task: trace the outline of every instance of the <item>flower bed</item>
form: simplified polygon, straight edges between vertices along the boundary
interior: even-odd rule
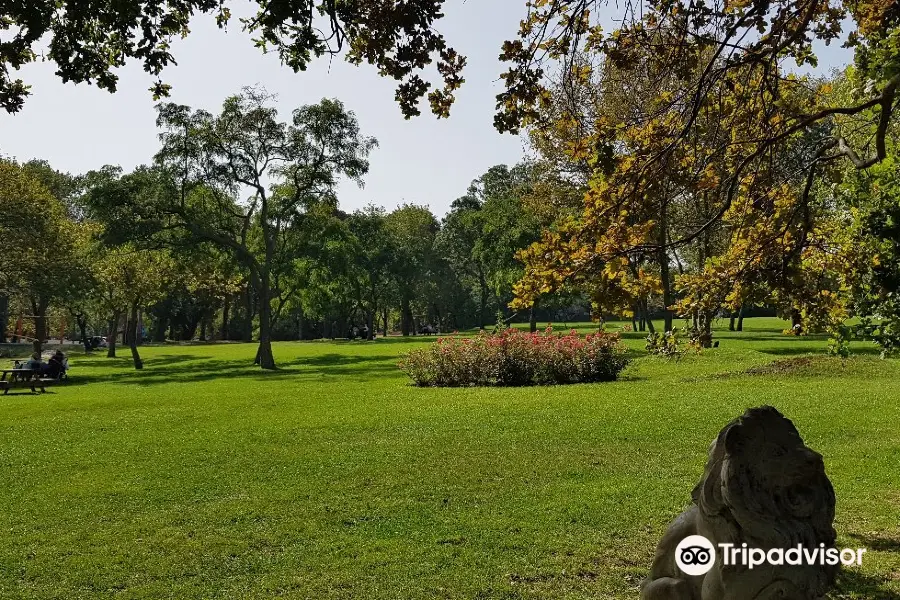
[[[494,334],[482,333],[473,338],[457,337],[440,338],[427,348],[411,351],[398,365],[418,386],[452,387],[465,386],[519,386],[614,381],[627,363],[624,347],[617,334],[602,332],[580,336],[573,330],[567,335],[554,334],[549,326],[543,333],[525,333],[513,328]]]

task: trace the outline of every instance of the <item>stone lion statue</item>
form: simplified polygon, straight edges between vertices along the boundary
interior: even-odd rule
[[[796,548],[799,543],[805,548],[833,547],[836,537],[833,522],[835,511],[834,490],[826,474],[821,455],[806,447],[795,426],[774,407],[764,406],[751,409],[724,427],[710,446],[707,463],[701,480],[692,492],[693,505],[673,521],[659,543],[649,576],[641,585],[641,600],[816,600],[823,597],[833,583],[838,567],[825,565],[758,565],[751,569],[742,564],[724,564],[718,544],[731,542],[738,549],[745,542],[750,549]],[[688,535],[699,535],[708,539],[716,549],[715,562],[706,574],[694,576],[687,575],[676,565],[675,548]]]

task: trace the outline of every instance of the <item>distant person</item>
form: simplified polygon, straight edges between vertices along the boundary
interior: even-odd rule
[[[42,360],[41,354],[38,352],[34,352],[31,356],[29,360],[24,364],[24,368],[36,371],[40,371],[44,364]]]
[[[362,339],[367,340],[369,339],[369,329],[367,324],[364,324],[361,330],[361,335]]]
[[[43,365],[41,369],[41,376],[56,379],[60,379],[67,369],[67,359],[61,350],[57,350],[50,358],[46,365]]]

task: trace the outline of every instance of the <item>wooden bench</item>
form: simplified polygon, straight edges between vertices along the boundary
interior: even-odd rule
[[[61,379],[45,378],[39,378],[41,379],[8,381],[0,381],[0,388],[5,396],[11,389],[20,389],[27,388],[36,393],[39,388],[41,393],[45,393],[45,388],[61,383]]]

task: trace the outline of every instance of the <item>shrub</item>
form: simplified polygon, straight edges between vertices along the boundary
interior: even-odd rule
[[[712,347],[712,332],[696,327],[687,328],[688,342],[689,347],[698,353],[700,353],[703,349]]]
[[[473,338],[452,337],[440,339],[426,348],[410,351],[398,365],[418,386],[456,387],[461,386],[518,386],[614,381],[628,362],[618,334],[601,332],[581,337],[573,330],[567,335],[554,334],[549,326],[543,333],[527,333],[514,329],[505,329],[492,334],[482,333]]]
[[[663,333],[655,332],[648,334],[645,347],[649,354],[662,357],[678,359],[684,352],[681,342],[681,332],[677,329]]]
[[[656,356],[678,360],[689,350],[699,353],[704,349],[712,346],[712,334],[697,328],[678,328],[662,333],[656,332],[648,334],[645,347],[649,354]],[[687,336],[687,344],[683,342],[683,336]]]

